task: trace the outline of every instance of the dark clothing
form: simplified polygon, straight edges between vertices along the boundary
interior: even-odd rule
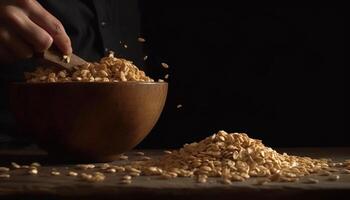
[[[91,61],[95,61],[101,58],[107,52],[111,50],[115,51],[117,54],[132,60],[140,61],[141,57],[140,44],[137,43],[137,38],[140,32],[139,12],[138,8],[137,1],[133,0],[129,1],[113,0],[86,0],[82,1],[78,0],[67,0],[63,1],[45,0],[41,0],[40,3],[62,22],[66,30],[72,41],[72,46],[76,54]],[[127,44],[128,48],[126,50],[122,45]]]
[[[63,22],[72,40],[74,52],[89,60],[96,60],[104,54],[104,47],[114,50],[119,54],[134,61],[152,77],[158,79],[169,73],[169,95],[162,115],[152,132],[140,146],[145,147],[178,147],[183,143],[199,140],[221,129],[229,131],[245,131],[252,137],[262,139],[266,144],[274,146],[348,146],[348,137],[345,133],[345,98],[344,57],[344,15],[336,9],[246,8],[236,8],[226,4],[204,5],[193,7],[174,1],[140,1],[139,9],[136,1],[124,0],[67,1],[47,0],[40,2]],[[144,46],[145,52],[141,52],[141,46],[136,40],[139,34],[145,35],[147,40]],[[168,71],[161,68],[159,62],[167,62],[170,67]],[[0,72],[2,78],[10,79],[13,73],[4,74]],[[145,65],[140,60],[144,55],[150,56]],[[129,49],[124,49],[120,41],[125,42]],[[182,104],[183,108],[177,109],[176,104]],[[141,29],[139,25],[140,15],[142,20]],[[21,73],[22,68],[15,68]]]

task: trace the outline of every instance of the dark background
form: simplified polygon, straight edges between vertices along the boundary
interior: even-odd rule
[[[153,131],[139,146],[145,148],[170,148],[179,147],[186,143],[201,139],[223,129],[229,132],[247,132],[250,137],[262,139],[265,144],[272,146],[349,146],[349,137],[345,131],[345,112],[344,29],[344,13],[334,8],[256,8],[234,7],[226,3],[204,4],[193,7],[173,1],[140,1],[141,33],[147,40],[143,48],[144,54],[150,56],[145,64],[135,60],[151,77],[162,78],[165,74],[170,73],[168,99],[162,115]],[[160,65],[161,61],[169,64],[169,70],[163,69]],[[128,57],[128,52],[121,52],[124,56]],[[179,104],[183,105],[180,109],[175,108]]]
[[[156,141],[162,146],[178,146],[183,143],[198,140],[219,130],[247,132],[251,137],[263,139],[264,143],[274,146],[349,146],[349,137],[345,132],[344,112],[345,108],[344,63],[344,17],[341,11],[331,8],[251,8],[233,7],[227,4],[190,7],[168,1],[161,4],[144,4],[143,29],[148,38],[148,49],[153,57],[152,62],[157,63],[166,60],[170,66],[169,94],[166,108],[154,131],[142,144],[147,146]],[[176,109],[176,104],[182,104],[184,108]],[[157,72],[158,64],[150,72]]]

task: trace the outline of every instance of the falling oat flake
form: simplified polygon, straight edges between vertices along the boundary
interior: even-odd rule
[[[140,37],[139,36],[138,41],[144,43],[142,42],[146,42],[146,40],[144,38]]]
[[[169,65],[168,64],[163,62],[162,64],[161,62],[162,67],[166,68],[167,70],[169,67]]]

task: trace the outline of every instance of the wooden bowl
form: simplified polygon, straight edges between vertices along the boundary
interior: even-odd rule
[[[52,155],[70,160],[79,160],[110,161],[116,159],[117,155],[126,151],[130,150],[143,140],[155,125],[162,111],[166,100],[168,85],[163,83],[124,82],[112,83],[72,83],[15,83],[10,86],[10,97],[15,118],[23,134],[29,134],[35,138],[39,145],[46,150]]]

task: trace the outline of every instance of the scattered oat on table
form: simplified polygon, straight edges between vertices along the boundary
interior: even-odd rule
[[[37,175],[38,174],[38,170],[35,168],[31,169],[27,172],[31,175]]]
[[[338,175],[333,175],[329,176],[327,180],[330,181],[336,181],[340,179],[340,176]]]
[[[330,167],[342,167],[345,165],[341,162],[333,162],[335,163],[330,163]]]
[[[257,180],[255,183],[255,185],[264,185],[270,182],[270,180],[268,179],[259,179],[261,180]]]
[[[145,154],[144,152],[135,152],[135,155],[142,156],[146,155]]]
[[[78,173],[73,171],[69,171],[68,174],[68,176],[73,176],[74,177],[78,176]]]
[[[131,173],[141,173],[141,170],[137,169],[135,165],[135,167],[129,166],[127,167],[125,167],[125,171]]]
[[[81,175],[81,179],[88,182],[101,182],[105,180],[105,175],[103,173],[99,172],[94,172],[93,174],[89,174],[83,173]]]
[[[125,171],[125,167],[119,166],[113,166],[114,169],[116,169],[116,172],[124,172]]]
[[[12,167],[15,169],[19,169],[22,167],[20,165],[15,162],[11,162]]]
[[[162,151],[166,154],[171,154],[172,152],[168,150]]]
[[[0,174],[0,179],[3,179],[1,178],[6,179],[10,178],[10,174]]]
[[[51,171],[51,174],[54,176],[59,176],[60,174],[60,172],[56,171]]]
[[[94,169],[95,167],[95,165],[93,164],[77,164],[75,167],[78,169],[85,170],[90,169]]]
[[[105,170],[107,171],[105,172],[110,173],[116,173],[117,172],[115,168],[109,168]]]
[[[9,172],[11,170],[7,167],[0,167],[0,173],[3,172]]]
[[[228,185],[232,184],[231,180],[229,178],[225,178],[219,181],[223,184],[227,184]]]
[[[41,165],[41,164],[37,162],[34,162],[29,166],[34,167],[40,167]]]
[[[80,175],[82,180],[89,180],[93,177],[92,176],[91,174],[83,173]]]
[[[206,183],[207,182],[207,178],[202,177],[198,177],[200,178],[197,178],[197,183]]]
[[[128,156],[124,155],[121,155],[117,158],[120,160],[128,160]]]
[[[100,168],[100,169],[104,170],[110,168],[111,166],[109,165],[111,164],[105,163],[101,165]]]
[[[147,156],[142,156],[140,159],[140,160],[145,161],[151,160],[151,158]]]
[[[302,183],[310,184],[314,184],[319,183],[319,180],[312,178],[308,178]]]
[[[131,180],[132,178],[132,176],[126,175],[122,177],[122,180]]]

